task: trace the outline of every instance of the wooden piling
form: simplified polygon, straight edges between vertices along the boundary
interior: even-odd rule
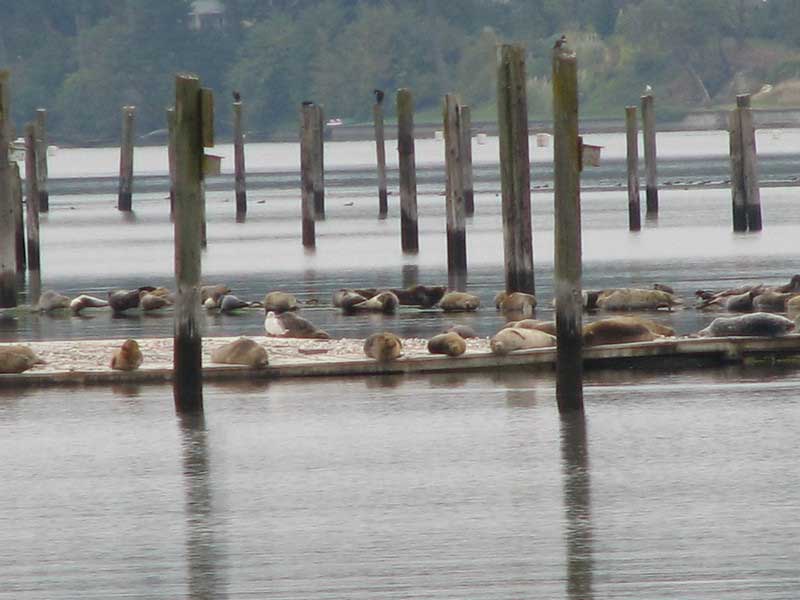
[[[405,88],[400,88],[396,95],[398,130],[399,183],[401,211],[401,244],[403,253],[417,253],[419,249],[418,231],[417,193],[415,159],[414,125],[413,121],[414,103],[411,91]]]
[[[176,174],[175,153],[175,110],[173,106],[166,110],[168,129],[168,156],[169,178],[170,186],[169,190],[170,206],[170,220],[174,223],[175,199],[175,178]]]
[[[742,175],[745,194],[745,210],[747,221],[747,227],[749,231],[761,231],[762,223],[759,175],[754,123],[750,103],[750,94],[737,95],[737,107],[739,115],[742,155]]]
[[[384,95],[382,91],[376,89],[376,101],[373,107],[373,117],[376,148],[379,207],[378,219],[386,219],[388,212],[388,199],[386,169],[386,161],[385,144],[383,102]]]
[[[236,211],[235,218],[237,222],[242,222],[246,219],[247,208],[245,170],[244,139],[244,133],[242,119],[242,103],[240,99],[233,102],[234,155],[235,181],[235,191]]]
[[[39,199],[39,212],[49,212],[48,162],[47,110],[39,107],[36,111],[35,129],[36,145],[36,160],[37,184]]]
[[[463,173],[462,177],[464,193],[464,200],[465,214],[468,218],[474,215],[474,189],[473,182],[472,149],[471,108],[466,105],[459,105],[459,119],[461,134],[461,160]]]
[[[36,156],[37,152],[36,133],[36,125],[28,124],[25,128],[25,156],[26,178],[26,216],[27,238],[27,266],[30,273],[40,273],[40,267],[39,216],[40,203],[36,200],[40,197],[38,187],[39,177],[38,177]],[[30,298],[30,303],[34,304],[34,299]],[[37,297],[35,302],[39,302]]]
[[[729,126],[729,145],[731,169],[732,218],[734,232],[743,232],[747,230],[747,217],[745,203],[746,193],[744,188],[741,126],[738,109],[733,109],[729,114],[728,122]]]
[[[314,176],[313,178],[315,137],[314,131],[317,114],[313,103],[303,103],[301,110],[301,202],[302,228],[302,243],[305,248],[315,248],[314,191]]]
[[[446,211],[448,286],[451,290],[465,291],[467,266],[465,225],[464,171],[462,147],[463,139],[461,128],[459,103],[455,95],[448,94],[444,97],[443,109],[446,179]]]
[[[641,97],[641,104],[643,135],[644,156],[646,179],[646,218],[656,218],[659,211],[657,173],[657,161],[654,100],[653,94],[649,92]]]
[[[11,132],[12,126],[10,118],[10,71],[3,69],[0,73],[0,308],[16,307],[17,303],[16,264],[16,245],[12,187],[12,172],[9,161],[9,146],[12,136]]]
[[[27,264],[24,223],[23,205],[23,191],[18,162],[11,162],[12,195],[15,247],[15,261],[17,274],[24,274],[26,270]]]
[[[312,171],[314,200],[313,204],[314,208],[314,218],[317,220],[325,220],[325,214],[324,171],[324,117],[323,108],[319,105],[314,105],[315,115],[312,129],[314,134],[312,150]]]
[[[626,106],[625,111],[627,154],[627,179],[628,201],[629,231],[639,231],[641,228],[641,220],[640,197],[638,166],[638,126],[635,106]]]
[[[132,204],[133,164],[133,154],[134,152],[133,145],[135,110],[135,106],[124,106],[122,109],[122,127],[120,151],[120,168],[118,198],[118,210],[123,211],[132,211]]]
[[[203,144],[209,135],[203,132],[203,107],[199,78],[188,75],[177,75],[176,80],[175,125],[175,224],[174,228],[176,289],[174,337],[174,372],[173,387],[175,406],[178,412],[201,412],[203,408],[202,381],[202,340],[200,330],[201,233],[202,223]]]
[[[525,48],[520,45],[502,45],[498,48],[497,74],[498,126],[499,134],[502,205],[506,291],[535,294],[530,195],[530,166],[526,87]]]
[[[555,248],[554,281],[556,308],[557,350],[556,371],[556,394],[560,414],[583,410],[582,266],[580,191],[581,149],[582,141],[578,135],[578,95],[576,54],[567,48],[565,43],[554,48],[552,61],[554,142]]]

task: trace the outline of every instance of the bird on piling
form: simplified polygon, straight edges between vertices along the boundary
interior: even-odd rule
[[[560,38],[555,42],[554,47],[555,49],[559,49],[563,47],[567,42],[567,40],[566,36],[562,34]]]
[[[305,100],[301,102],[303,106],[313,106],[314,104],[314,102],[313,101]]]
[[[238,90],[234,90],[232,93],[233,98],[234,102],[238,102],[237,103],[241,101],[241,95],[239,91]]]
[[[377,104],[381,104],[384,98],[384,93],[382,90],[378,89],[374,89],[373,92]]]

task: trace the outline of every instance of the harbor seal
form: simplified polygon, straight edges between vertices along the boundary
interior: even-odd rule
[[[442,333],[447,333],[452,332],[456,333],[466,340],[466,339],[477,338],[478,336],[476,331],[471,327],[467,325],[461,324],[451,324],[442,331]]]
[[[352,289],[346,288],[342,288],[333,293],[332,302],[334,307],[343,309],[341,310],[346,313],[352,312],[352,307],[367,300],[365,296],[356,292]]]
[[[172,305],[168,298],[162,295],[158,295],[148,291],[141,291],[140,294],[139,305],[142,311],[148,312],[160,309],[170,305]]]
[[[795,323],[791,320],[782,316],[763,312],[749,314],[730,317],[718,317],[707,327],[698,332],[699,337],[756,336],[774,337],[784,335],[795,329]]]
[[[295,296],[289,293],[278,291],[274,291],[266,294],[262,303],[266,312],[271,311],[280,314],[285,312],[298,310],[299,306],[298,302]]]
[[[363,349],[367,357],[372,358],[380,362],[387,362],[396,359],[402,355],[402,342],[399,337],[392,333],[388,332],[376,333],[369,336],[365,341]]]
[[[499,303],[499,309],[505,313],[512,313],[524,316],[528,316],[532,315],[537,304],[537,298],[533,295],[521,292],[513,292],[505,296]]]
[[[797,315],[800,311],[800,295],[796,295],[787,301],[786,308],[787,312],[791,315]]]
[[[251,305],[249,302],[241,300],[236,296],[232,294],[227,294],[221,297],[219,305],[220,313],[228,314],[241,309],[250,307]]]
[[[395,314],[399,305],[399,301],[397,297],[393,292],[387,291],[383,291],[370,298],[351,306],[351,310],[355,312],[380,312],[386,314]]]
[[[138,369],[143,361],[143,356],[138,344],[134,339],[127,339],[121,346],[113,352],[110,364],[110,368],[116,370],[130,371]]]
[[[583,326],[583,340],[585,346],[591,346],[651,341],[669,336],[674,336],[674,330],[653,321],[636,317],[621,316],[601,319]]]
[[[597,300],[598,308],[610,311],[644,310],[666,308],[670,310],[675,306],[682,304],[681,300],[672,294],[660,290],[636,288],[618,288],[601,292]]]
[[[505,355],[513,351],[549,347],[555,346],[556,342],[556,337],[542,331],[529,329],[515,328],[507,328],[500,331],[490,339],[490,348],[493,353],[499,355]]]
[[[281,314],[277,314],[273,311],[268,311],[265,320],[265,329],[268,335],[276,337],[298,338],[309,339],[330,339],[329,334],[317,327],[309,321],[291,312],[286,312]]]
[[[480,299],[475,295],[464,292],[447,292],[442,298],[439,303],[440,308],[446,312],[469,311],[476,311],[480,305]]]
[[[696,308],[703,309],[710,307],[720,307],[730,312],[751,312],[754,307],[754,299],[757,293],[751,289],[741,294],[715,296],[702,300]]]
[[[251,339],[245,337],[241,337],[216,349],[211,352],[211,361],[215,363],[242,365],[255,368],[262,368],[268,366],[268,356],[265,348]]]
[[[545,321],[533,319],[524,319],[517,321],[511,321],[505,324],[504,328],[515,328],[537,330],[547,333],[554,336],[556,335],[556,326],[554,321]]]
[[[0,373],[5,374],[12,374],[25,372],[38,364],[45,364],[45,361],[38,357],[29,346],[16,345],[10,345],[0,346]]]
[[[399,301],[400,305],[415,306],[419,306],[423,308],[430,308],[436,305],[442,298],[445,294],[447,290],[446,286],[433,286],[415,285],[405,289],[391,288],[390,291],[396,295]]]
[[[200,301],[203,305],[209,298],[213,298],[217,302],[220,297],[233,291],[225,284],[208,284],[200,287]]]
[[[778,292],[773,290],[769,290],[753,298],[753,310],[759,312],[785,312],[788,300],[798,295],[797,292]]]
[[[117,314],[139,306],[141,292],[139,288],[131,290],[113,290],[108,292],[108,302],[113,312]]]
[[[461,355],[466,351],[466,342],[464,338],[457,333],[453,332],[437,334],[429,340],[427,344],[428,351],[432,354],[442,354],[453,357]]]
[[[80,315],[81,311],[86,308],[95,308],[108,307],[108,301],[85,294],[81,294],[70,301],[69,307],[72,314],[75,315]]]
[[[66,296],[58,293],[52,290],[46,290],[41,293],[37,307],[38,312],[49,312],[60,309],[68,308],[70,305],[70,299]]]

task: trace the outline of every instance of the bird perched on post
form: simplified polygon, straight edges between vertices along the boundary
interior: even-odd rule
[[[554,47],[555,49],[559,49],[567,43],[567,39],[565,35],[562,34],[560,38],[555,42]]]
[[[305,106],[313,106],[314,104],[314,102],[313,101],[305,100],[306,101],[302,101],[302,105]]]
[[[234,90],[232,93],[234,101],[235,102],[240,102],[241,100],[241,96],[239,92],[240,91]]]
[[[376,102],[377,104],[381,104],[384,98],[384,93],[382,90],[378,89],[374,89],[373,92],[375,96]]]

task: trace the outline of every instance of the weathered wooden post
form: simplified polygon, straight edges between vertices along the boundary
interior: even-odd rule
[[[133,156],[134,150],[133,145],[135,106],[124,106],[122,109],[122,128],[120,152],[120,169],[118,199],[118,210],[123,211],[132,211]]]
[[[379,219],[386,219],[388,212],[388,199],[386,169],[386,162],[383,107],[384,91],[376,89],[374,92],[376,101],[373,107],[373,115],[376,149],[379,204]]]
[[[176,174],[175,153],[175,108],[171,107],[166,110],[168,129],[168,156],[169,176],[170,188],[169,192],[170,202],[170,220],[174,222],[175,200],[175,178]]]
[[[750,103],[750,94],[737,95],[737,107],[739,115],[742,155],[742,175],[745,194],[745,209],[747,221],[747,227],[749,231],[761,231],[762,225],[759,176],[754,123]]]
[[[302,243],[305,248],[315,248],[314,196],[313,158],[315,142],[314,126],[317,116],[313,103],[309,102],[304,102],[301,109],[301,195],[302,233]]]
[[[36,137],[36,169],[38,179],[37,184],[39,196],[39,212],[49,212],[48,171],[48,156],[47,152],[48,148],[47,127],[47,110],[39,107],[36,111],[35,129]]]
[[[175,406],[178,412],[199,412],[203,410],[202,378],[202,339],[200,329],[201,235],[203,219],[203,180],[204,148],[213,145],[213,110],[208,101],[209,94],[203,94],[198,77],[187,75],[177,75],[176,81],[175,124],[175,256],[176,290],[174,338],[174,375],[173,386]]]
[[[37,200],[39,199],[37,163],[36,156],[37,150],[35,125],[29,124],[25,128],[25,156],[26,178],[26,215],[27,237],[27,267],[33,278],[37,278],[40,271],[39,217],[40,204]],[[38,297],[29,299],[32,305],[38,302]]]
[[[578,103],[577,62],[575,53],[569,50],[563,37],[553,50],[554,189],[555,199],[555,249],[554,282],[556,306],[557,353],[557,372],[556,391],[559,413],[583,411],[583,391],[582,282],[580,191],[581,150],[582,141],[578,135]]]
[[[312,149],[312,169],[314,200],[314,218],[318,220],[325,220],[325,214],[324,171],[324,114],[321,105],[314,105],[315,117],[312,128],[314,135],[314,139]]]
[[[641,98],[641,104],[643,135],[644,155],[646,178],[646,218],[656,218],[659,210],[658,195],[656,138],[654,100],[652,93],[648,90]]]
[[[471,110],[469,106],[465,105],[459,105],[459,118],[461,134],[461,159],[463,170],[462,181],[463,179],[465,215],[469,217],[474,216],[474,189],[473,182],[472,149]]]
[[[200,92],[202,109],[201,113],[202,121],[201,130],[203,147],[214,147],[214,100],[213,91],[208,88],[201,88]],[[206,188],[205,175],[207,170],[209,169],[207,156],[203,155],[201,186],[201,248],[207,248],[207,221]]]
[[[16,260],[15,256],[16,248],[14,206],[12,190],[12,172],[9,160],[9,145],[11,141],[10,100],[10,72],[4,69],[0,71],[0,308],[16,307],[17,303],[16,268]]]
[[[737,232],[747,231],[747,218],[745,202],[746,194],[744,187],[741,127],[738,108],[730,111],[728,120],[729,126],[729,140],[731,171],[732,210],[733,230]]]
[[[419,248],[418,233],[417,191],[415,161],[414,126],[413,121],[414,103],[411,91],[405,88],[400,88],[396,95],[398,130],[399,183],[401,211],[401,244],[403,253],[417,253]]]
[[[638,127],[636,111],[636,107],[632,106],[626,106],[625,111],[627,154],[627,179],[628,201],[629,231],[639,231],[641,227],[640,192],[639,185],[638,162]]]
[[[245,170],[244,137],[244,133],[242,119],[242,103],[240,98],[236,97],[233,106],[234,147],[235,187],[236,209],[236,214],[235,218],[237,222],[242,222],[246,219],[247,208]]]
[[[15,255],[16,270],[17,274],[24,274],[27,266],[23,208],[23,191],[18,162],[11,162],[13,217],[14,221]]]
[[[463,180],[464,170],[462,148],[463,138],[460,119],[460,109],[456,95],[448,94],[444,97],[443,110],[446,176],[446,203],[448,287],[453,290],[465,291],[467,271],[464,184]]]
[[[498,122],[499,136],[506,291],[535,294],[530,195],[530,167],[526,87],[525,48],[520,45],[502,45],[498,48],[497,63],[498,82]]]

